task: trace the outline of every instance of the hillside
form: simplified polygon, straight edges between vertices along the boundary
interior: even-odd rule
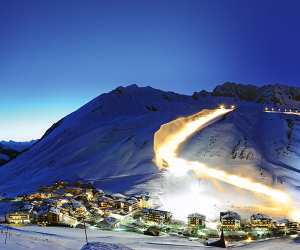
[[[22,153],[30,148],[36,141],[37,140],[34,140],[26,142],[4,141],[0,141],[0,166],[4,165],[5,164],[14,159]]]
[[[213,93],[203,92],[197,92],[190,96],[167,92],[147,87],[140,87],[133,85],[126,87],[120,87],[108,93],[101,95],[56,123],[46,132],[42,139],[26,152],[0,169],[0,194],[13,195],[28,192],[34,190],[39,186],[53,182],[59,179],[68,180],[83,179],[91,181],[101,188],[112,191],[128,191],[135,187],[145,188],[144,182],[159,186],[159,171],[152,161],[153,155],[153,135],[161,125],[177,117],[194,113],[202,109],[215,107],[221,103],[238,105],[237,111],[229,115],[223,120],[209,127],[203,132],[194,136],[190,142],[184,147],[183,155],[190,158],[199,159],[211,164],[215,164],[233,171],[243,163],[247,167],[254,168],[272,175],[275,182],[285,182],[298,186],[300,180],[298,163],[300,154],[299,147],[299,117],[262,113],[265,103],[279,105],[271,98],[262,100],[259,96],[245,98],[236,93],[236,88],[243,89],[240,85],[234,87],[231,94],[227,92],[227,84],[216,88]],[[279,101],[292,108],[298,108],[300,103],[297,98],[287,103],[288,98],[283,91]],[[264,96],[268,96],[269,92],[273,93],[278,86],[266,86]],[[249,87],[245,86],[246,94]]]

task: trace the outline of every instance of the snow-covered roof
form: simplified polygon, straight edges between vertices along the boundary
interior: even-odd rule
[[[50,207],[49,212],[56,214],[60,214],[60,210],[58,208],[54,207]]]
[[[70,201],[72,202],[72,206],[75,208],[78,208],[83,207],[83,204],[80,202],[73,199]]]
[[[121,199],[126,199],[126,196],[120,193],[117,193],[113,195],[113,197]]]
[[[99,198],[99,201],[108,201],[112,200],[112,198],[107,196],[103,196]]]
[[[27,210],[29,210],[33,208],[34,206],[31,204],[25,204],[23,208]]]
[[[264,214],[259,213],[257,214],[253,214],[251,217],[251,219],[260,220],[271,220],[272,218]]]
[[[134,196],[130,196],[132,197],[128,198],[128,200],[138,201],[138,199]]]
[[[188,218],[198,218],[206,220],[204,219],[207,217],[198,213],[194,213],[189,215],[188,214]]]
[[[240,220],[241,218],[239,214],[235,212],[231,211],[229,211],[221,213],[221,218],[224,219],[233,219]]]
[[[137,201],[136,199],[129,199],[124,202],[126,203],[132,205],[138,202]]]
[[[277,222],[275,223],[280,224],[286,224],[290,221],[287,219],[279,219],[275,221]]]

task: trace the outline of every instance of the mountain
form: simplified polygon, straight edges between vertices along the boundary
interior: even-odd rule
[[[260,170],[264,176],[268,174],[273,177],[273,181],[285,183],[297,187],[300,181],[300,168],[296,162],[299,162],[300,122],[298,116],[289,116],[281,114],[270,114],[262,112],[265,104],[272,105],[279,105],[277,99],[271,98],[275,95],[283,105],[290,105],[290,108],[298,108],[300,104],[297,98],[298,88],[292,94],[287,91],[291,88],[277,85],[269,85],[261,88],[245,85],[226,83],[216,88],[212,93],[204,91],[196,92],[191,96],[163,91],[149,87],[139,87],[135,85],[124,87],[119,87],[110,92],[101,95],[56,123],[46,131],[43,137],[28,150],[14,160],[8,163],[0,169],[0,194],[13,195],[24,193],[35,190],[41,185],[48,184],[60,179],[67,180],[75,180],[82,179],[93,182],[97,186],[107,190],[119,192],[159,185],[160,172],[153,162],[153,136],[161,125],[180,116],[192,114],[204,108],[214,108],[222,103],[230,105],[234,104],[238,106],[237,110],[219,122],[207,128],[201,133],[195,135],[183,148],[182,154],[191,159],[199,159],[212,165],[217,164],[231,171],[244,167]]]
[[[298,108],[300,100],[300,89],[295,87],[291,87],[284,85],[277,84],[273,85],[267,85],[260,87],[253,85],[248,84],[248,85],[239,84],[230,82],[227,82],[223,84],[216,87],[212,92],[212,96],[223,96],[232,97],[236,99],[274,105],[279,106],[292,107],[296,105]]]
[[[10,141],[0,141],[0,166],[1,166],[14,159],[18,156],[23,152],[30,148],[37,140],[33,140],[31,141],[22,142]]]

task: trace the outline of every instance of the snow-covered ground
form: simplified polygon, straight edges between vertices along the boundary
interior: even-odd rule
[[[130,248],[128,248],[123,245],[119,244],[108,243],[98,242],[89,242],[91,243],[87,243],[81,250],[133,250]]]
[[[9,230],[9,234],[7,238],[7,244],[5,244],[5,228],[0,227],[0,249],[11,250],[23,250],[27,249],[38,250],[79,250],[84,246],[85,242],[84,230],[58,227],[48,227],[44,228],[35,226],[25,226],[27,227],[11,228]],[[115,232],[95,230],[88,230],[89,241],[94,242],[111,243],[137,250],[164,249],[184,250],[197,249],[210,249],[214,250],[219,248],[207,247],[196,241],[191,241],[187,239],[169,236],[155,237],[126,232]],[[286,249],[293,250],[300,249],[300,243],[293,239],[278,239],[274,240],[269,240],[247,244],[249,245],[240,244],[240,246],[236,246],[233,248],[240,249],[267,250],[281,250]]]

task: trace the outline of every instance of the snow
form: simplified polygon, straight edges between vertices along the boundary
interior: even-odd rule
[[[10,157],[8,155],[0,153],[0,160],[5,160],[6,161],[10,160]]]
[[[27,249],[40,250],[80,250],[86,244],[85,241],[84,230],[80,229],[74,229],[58,227],[45,227],[29,226],[16,228],[10,227],[9,228],[7,240],[7,244],[4,244],[6,228],[0,226],[0,249],[11,250],[23,250]],[[162,249],[182,250],[203,249],[208,249],[199,242],[173,236],[163,236],[155,237],[132,233],[124,232],[115,232],[95,230],[89,230],[87,231],[89,242],[94,243],[95,246],[110,246],[106,244],[114,244],[118,246],[116,249],[152,250]],[[275,250],[287,249],[292,250],[299,249],[300,243],[292,239],[277,239],[273,240],[267,240],[246,245],[243,242],[234,248],[239,249],[268,250],[270,249]],[[216,250],[219,248],[210,247],[209,249]],[[107,250],[111,248],[103,248]]]
[[[125,247],[121,245],[106,243],[96,242],[92,242],[87,244],[80,250],[132,250],[129,248]]]

